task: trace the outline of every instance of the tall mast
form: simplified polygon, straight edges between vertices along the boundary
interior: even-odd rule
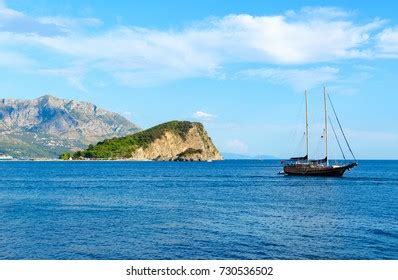
[[[306,110],[305,111],[306,127],[306,133],[305,131],[306,137],[306,148],[307,162],[309,162],[309,141],[308,124],[308,103],[307,92],[305,89],[305,101],[306,105],[305,106]]]
[[[327,116],[327,108],[326,93],[326,89],[324,85],[324,105],[325,123],[325,142],[326,160],[326,164],[328,167],[328,133]]]

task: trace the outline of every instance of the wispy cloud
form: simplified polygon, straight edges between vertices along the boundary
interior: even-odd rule
[[[205,112],[201,111],[197,111],[193,113],[193,117],[198,119],[205,120],[210,120],[215,118],[216,116],[212,114]]]
[[[103,25],[102,21],[96,18],[72,18],[57,16],[53,16],[51,17],[41,17],[37,19],[40,22],[44,24],[53,24],[60,27],[68,28],[89,26],[90,27],[95,27]]]
[[[240,153],[244,154],[248,152],[248,146],[243,141],[236,139],[235,139],[228,141],[226,144],[226,150],[227,152]]]
[[[62,29],[62,27],[56,24],[43,22],[36,18],[30,17],[18,11],[7,8],[3,3],[0,7],[0,31],[13,33],[16,34],[22,34],[44,36],[56,36],[65,35],[65,30]]]
[[[393,27],[385,29],[377,36],[377,46],[379,50],[379,54],[380,56],[389,57],[398,57],[398,26]]]
[[[83,84],[82,80],[85,73],[84,69],[80,67],[68,67],[70,68],[49,69],[41,69],[40,68],[39,73],[46,75],[53,76],[62,77],[66,79],[72,87],[78,90],[83,92],[87,92],[87,90]]]
[[[335,82],[328,86],[329,93],[330,92],[336,93],[344,95],[356,95],[359,91],[359,86],[368,80],[374,77],[375,73],[377,70],[376,68],[368,65],[360,64],[356,64],[358,65],[354,65],[349,73],[345,73],[345,76],[341,75]]]
[[[133,113],[129,111],[124,111],[126,112],[122,112],[122,115],[126,118],[131,120],[133,115]]]
[[[338,7],[328,6],[307,6],[302,8],[298,11],[292,10],[288,10],[285,14],[287,17],[301,20],[305,19],[306,20],[315,20],[320,18],[324,20],[346,19],[354,15],[355,13],[351,11],[344,10]]]
[[[256,63],[268,66],[260,69],[250,69],[239,73],[252,77],[261,77],[277,83],[288,82],[295,88],[300,89],[335,79],[339,70],[334,67],[302,67],[314,63],[326,63],[346,59],[376,57],[376,50],[386,55],[393,55],[396,51],[396,29],[386,29],[378,35],[379,30],[385,26],[385,21],[377,19],[363,23],[355,22],[351,12],[332,7],[309,7],[272,16],[256,16],[241,14],[206,19],[179,29],[161,30],[131,26],[119,26],[112,28],[91,30],[102,26],[102,21],[93,18],[37,17],[36,18],[0,5],[0,42],[3,46],[13,50],[18,46],[31,47],[58,58],[60,62],[52,72],[62,76],[82,89],[83,74],[92,71],[100,71],[121,84],[132,87],[151,86],[174,80],[201,77],[220,78],[230,74],[227,70],[229,65],[244,65],[250,63]],[[81,66],[85,70],[80,73],[80,83],[67,71],[56,70],[70,68],[70,61]],[[43,61],[36,59],[38,63],[48,64],[46,57],[42,57]],[[29,53],[19,50],[24,55],[29,58]]]
[[[360,142],[362,138],[363,139],[367,139],[367,141],[371,142],[380,143],[393,142],[397,143],[398,141],[398,133],[381,131],[373,131],[353,130],[347,130],[347,134],[353,139],[358,141],[356,142]]]
[[[24,68],[28,68],[35,64],[35,62],[31,59],[27,57],[22,54],[10,51],[1,51],[0,49],[0,67],[17,69]]]
[[[281,84],[288,84],[292,86],[295,90],[301,91],[305,89],[311,89],[318,86],[337,79],[337,74],[339,73],[339,69],[330,67],[319,67],[317,68],[302,69],[282,68],[269,68],[251,69],[242,71],[238,73],[238,77],[244,78],[261,79],[265,79],[272,83]]]
[[[398,135],[397,131],[358,130],[352,129],[347,129],[346,132],[347,136],[349,139],[355,154],[361,155],[366,155],[365,158],[377,158],[396,159],[398,152],[398,146],[395,144],[398,143]],[[373,145],[373,143],[383,143],[380,145]],[[370,150],[369,147],[373,147]]]

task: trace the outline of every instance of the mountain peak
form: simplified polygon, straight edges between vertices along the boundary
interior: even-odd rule
[[[98,108],[92,103],[61,99],[50,95],[45,95],[38,98],[31,100],[5,99],[1,100],[0,105],[0,152],[5,152],[16,157],[53,157],[66,150],[77,150],[85,147],[89,144],[94,144],[107,138],[126,136],[139,130],[137,126],[119,114]]]
[[[35,99],[42,100],[55,99],[59,100],[60,98],[55,97],[51,95],[47,94],[48,95],[44,95],[37,98]]]

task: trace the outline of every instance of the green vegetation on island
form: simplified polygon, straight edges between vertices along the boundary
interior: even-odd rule
[[[195,125],[199,126],[204,131],[203,125],[200,123],[185,121],[170,121],[142,131],[123,137],[107,139],[103,141],[99,142],[95,145],[89,145],[87,149],[75,152],[74,154],[65,153],[60,156],[60,159],[118,159],[129,158],[136,149],[141,148],[145,148],[156,140],[161,138],[167,132],[171,132],[179,135],[184,141],[190,129]],[[199,150],[192,149],[188,149],[184,155],[200,152]]]

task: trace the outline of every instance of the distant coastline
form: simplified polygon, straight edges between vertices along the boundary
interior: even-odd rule
[[[270,155],[248,155],[235,153],[221,152],[222,155],[225,160],[266,160],[277,160],[280,158]]]
[[[43,158],[39,159],[34,158],[30,159],[17,159],[15,158],[11,160],[0,160],[0,163],[15,162],[174,162],[172,161],[158,161],[154,160],[134,159],[92,159],[66,160],[54,158],[52,159],[47,159]],[[279,158],[225,158],[221,161],[278,161],[285,159]],[[358,159],[359,162],[370,161],[398,161],[398,159]],[[344,159],[331,159],[331,161],[344,161]],[[191,161],[194,162],[208,162],[206,161]],[[217,162],[219,160],[213,160],[213,162]]]

